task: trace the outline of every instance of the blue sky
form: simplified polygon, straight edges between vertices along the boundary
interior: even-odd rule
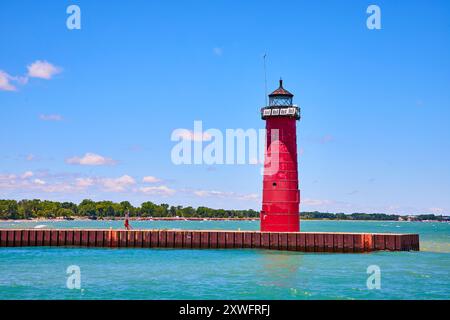
[[[265,126],[258,113],[264,102],[264,79],[262,54],[267,53],[267,75],[269,91],[275,89],[280,76],[302,110],[302,119],[298,124],[299,169],[302,211],[416,213],[450,213],[450,25],[450,4],[446,1],[260,1],[2,1],[0,5],[0,35],[3,41],[0,52],[0,198],[34,198],[77,201],[84,199],[163,203],[222,208],[260,208],[262,181],[259,167],[254,165],[173,165],[170,155],[175,143],[169,139],[173,130],[179,128],[192,129],[194,120],[202,120],[204,129],[250,128],[259,129]],[[381,9],[381,31],[366,28],[367,7],[376,3]],[[81,8],[81,30],[68,30],[66,8],[73,3]]]

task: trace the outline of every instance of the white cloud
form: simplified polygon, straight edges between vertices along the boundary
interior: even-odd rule
[[[94,179],[90,178],[77,178],[76,181],[75,185],[78,187],[82,188],[86,188],[94,185],[95,182]]]
[[[1,70],[0,71],[0,90],[7,91],[15,91],[18,89],[9,81],[14,80],[14,78],[5,72]]]
[[[14,189],[16,186],[16,175],[12,174],[0,174],[0,189]]]
[[[253,194],[246,194],[238,197],[239,200],[244,200],[255,201],[259,201],[260,199],[260,195],[255,193],[251,193]]]
[[[39,190],[40,191],[48,193],[74,193],[78,193],[83,190],[81,189],[76,187],[72,184],[62,182],[64,183],[57,183],[49,185],[45,185],[40,187]]]
[[[87,153],[82,157],[74,157],[67,159],[66,158],[66,163],[76,165],[87,165],[92,166],[109,165],[113,165],[116,163],[113,159],[104,157],[100,155],[92,153]]]
[[[57,114],[41,114],[39,117],[40,120],[47,121],[62,121],[63,119],[63,117],[61,115]]]
[[[104,187],[106,191],[118,192],[122,192],[126,190],[129,186],[136,184],[136,183],[135,179],[128,175],[124,175],[118,178],[111,178],[101,179],[101,183],[103,187]]]
[[[144,193],[147,194],[167,195],[171,195],[175,193],[176,191],[167,187],[168,186],[153,186],[151,187],[141,187],[139,190]]]
[[[26,179],[32,177],[34,175],[32,171],[28,171],[24,172],[21,176],[22,179]]]
[[[197,196],[201,197],[205,197],[216,196],[223,197],[232,193],[221,192],[223,191],[207,190],[195,190],[193,193]]]
[[[156,183],[161,181],[161,179],[159,179],[153,176],[145,176],[142,180],[143,182],[148,183]]]
[[[233,192],[228,192],[212,190],[195,190],[194,189],[193,194],[199,197],[213,197],[222,198],[233,199],[238,200],[253,201],[259,200],[260,196],[259,195],[254,193],[250,194],[241,194]]]
[[[61,72],[63,70],[62,69],[46,61],[45,61],[38,60],[27,66],[28,72],[27,76],[32,77],[44,79],[50,79],[55,75]]]
[[[33,182],[38,185],[44,185],[47,183],[43,180],[39,179],[35,179]]]
[[[135,179],[130,176],[126,175],[116,178],[103,178],[89,177],[73,178],[73,174],[45,174],[46,178],[44,181],[40,173],[33,173],[30,171],[20,175],[10,174],[0,174],[0,190],[7,190],[23,192],[65,193],[82,192],[90,188],[96,189],[97,188],[106,192],[121,192],[125,191],[136,192],[139,190],[132,190],[130,187],[136,184]],[[28,179],[32,177],[37,177],[34,179]]]
[[[333,204],[334,202],[330,200],[311,199],[304,198],[306,199],[302,199],[301,202],[303,205],[316,206],[321,206]]]
[[[51,79],[55,75],[61,72],[62,69],[46,61],[38,60],[27,66],[28,72],[26,76],[13,76],[2,70],[0,70],[0,91],[17,91],[17,87],[16,84],[24,85],[28,83],[29,77],[39,78],[44,79]]]

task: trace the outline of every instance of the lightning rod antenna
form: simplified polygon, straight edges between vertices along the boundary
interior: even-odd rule
[[[267,106],[268,105],[267,100],[267,81],[266,64],[266,58],[267,54],[265,52],[263,56],[264,68],[264,73],[265,89],[265,106]]]

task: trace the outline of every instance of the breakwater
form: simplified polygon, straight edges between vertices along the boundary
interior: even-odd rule
[[[228,248],[247,248],[281,250],[309,252],[368,252],[381,250],[400,251],[419,250],[419,234],[365,233],[289,232],[230,231],[226,230],[123,230],[101,229],[0,229],[0,246],[7,247],[34,246],[60,246],[93,247],[128,248],[201,248],[207,249]]]

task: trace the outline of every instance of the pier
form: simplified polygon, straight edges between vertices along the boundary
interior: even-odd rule
[[[68,247],[111,248],[173,248],[196,249],[233,249],[246,248],[297,251],[302,252],[325,252],[358,253],[384,250],[393,251],[419,251],[419,234],[367,233],[340,233],[318,232],[270,232],[248,231],[210,230],[123,230],[101,229],[0,229],[0,247],[31,247],[35,246]]]

